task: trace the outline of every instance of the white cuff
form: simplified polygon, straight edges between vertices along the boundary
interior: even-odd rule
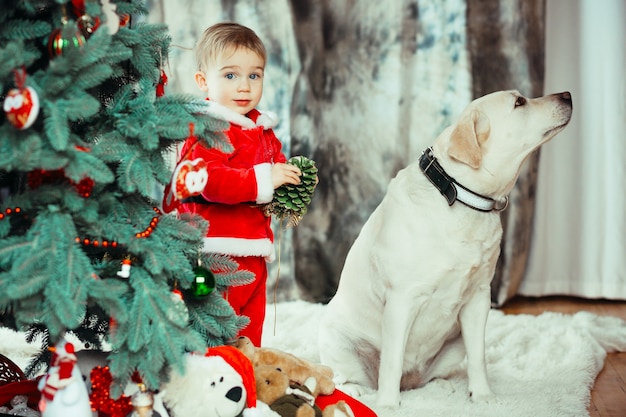
[[[272,171],[272,164],[268,163],[263,163],[254,166],[255,176],[256,174],[257,189],[257,193],[256,204],[262,204],[271,202],[273,198],[274,188],[272,182],[271,169]]]

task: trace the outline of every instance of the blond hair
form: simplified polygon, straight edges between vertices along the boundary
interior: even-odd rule
[[[266,60],[266,50],[263,43],[253,30],[245,26],[232,22],[222,22],[211,26],[205,30],[196,45],[195,49],[198,71],[205,71],[207,64],[213,62],[222,54],[231,51],[235,51],[240,48],[246,48],[259,55],[265,64]]]

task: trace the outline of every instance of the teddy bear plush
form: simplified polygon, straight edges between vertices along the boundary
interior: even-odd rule
[[[289,376],[290,380],[302,385],[312,376],[316,382],[316,389],[313,395],[323,394],[327,395],[333,393],[335,389],[335,384],[333,380],[334,375],[331,368],[323,365],[314,363],[298,357],[289,353],[276,349],[264,347],[255,347],[247,337],[244,336],[239,338],[234,342],[234,346],[250,359],[255,370],[259,365],[267,365],[280,369]]]
[[[322,410],[315,403],[315,392],[318,391],[317,382],[314,377],[310,377],[302,384],[291,381],[289,376],[279,368],[269,365],[259,365],[254,368],[255,374],[257,399],[268,405],[270,409],[282,417],[355,417],[349,406],[343,401],[327,406]]]

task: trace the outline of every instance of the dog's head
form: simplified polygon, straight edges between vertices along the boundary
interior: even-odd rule
[[[569,122],[572,112],[572,100],[569,92],[565,92],[532,99],[524,97],[518,92],[513,90],[496,92],[474,100],[463,112],[458,122],[444,131],[436,141],[434,147],[437,158],[445,160],[442,164],[448,173],[460,182],[476,191],[495,198],[499,198],[509,193],[517,178],[521,165],[530,153],[559,133]]]

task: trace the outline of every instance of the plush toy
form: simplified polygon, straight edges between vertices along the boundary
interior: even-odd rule
[[[303,385],[291,381],[288,375],[279,368],[268,365],[260,365],[255,368],[255,375],[257,395],[258,400],[268,404],[271,409],[282,417],[355,417],[349,406],[343,401],[327,406],[322,410],[315,403],[317,387],[317,382],[314,377],[309,377]]]
[[[245,354],[252,362],[256,370],[259,366],[268,365],[274,368],[279,368],[288,375],[290,380],[304,386],[310,377],[314,378],[316,385],[312,391],[315,398],[315,405],[324,410],[343,401],[355,416],[362,417],[376,417],[376,413],[360,401],[335,388],[332,369],[323,365],[313,363],[277,349],[262,347],[255,347],[247,337],[241,337],[234,342],[235,347]],[[263,400],[259,404],[266,404]]]
[[[331,368],[320,364],[316,364],[286,352],[277,349],[254,346],[250,340],[246,336],[238,338],[235,342],[235,347],[247,356],[250,360],[255,368],[261,365],[269,365],[275,368],[279,368],[288,375],[291,380],[302,385],[312,376],[317,383],[315,395],[322,394],[331,394],[335,389],[335,385],[333,381],[333,372]]]
[[[185,372],[181,374],[175,371],[171,372],[169,382],[163,385],[163,400],[173,417],[234,417],[242,415],[246,417],[260,417],[264,414],[257,406],[256,386],[254,376],[254,371],[250,360],[238,350],[231,346],[220,346],[213,348],[209,348],[204,355],[189,354],[186,359]]]

